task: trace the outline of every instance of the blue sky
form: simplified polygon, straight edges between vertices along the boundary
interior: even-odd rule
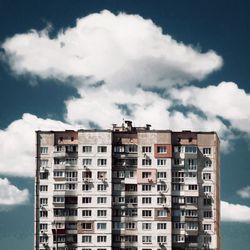
[[[113,122],[121,123],[123,119],[132,119],[137,126],[151,123],[153,128],[207,130],[216,130],[220,136],[222,149],[221,160],[222,234],[222,250],[249,249],[250,239],[250,156],[249,152],[250,118],[250,85],[249,56],[250,32],[249,5],[247,1],[182,1],[112,1],[7,1],[0,1],[0,87],[0,139],[1,145],[0,170],[0,220],[0,244],[2,249],[11,250],[16,248],[28,250],[33,248],[33,196],[34,148],[35,144],[33,131],[37,129],[58,129],[74,127],[110,127]]]

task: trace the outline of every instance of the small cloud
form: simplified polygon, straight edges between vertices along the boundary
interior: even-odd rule
[[[1,177],[0,179],[0,211],[7,210],[8,210],[14,207],[14,206],[26,204],[28,202],[29,198],[29,191],[26,189],[21,190],[19,189],[15,186],[11,184],[7,178],[2,179]]]
[[[222,221],[241,222],[250,223],[250,207],[244,205],[236,204],[231,204],[227,202],[223,201],[221,201],[221,219]]]
[[[247,186],[237,191],[237,194],[242,198],[246,199],[250,199],[250,186]]]

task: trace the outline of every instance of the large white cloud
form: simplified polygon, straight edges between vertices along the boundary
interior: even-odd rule
[[[231,122],[231,125],[235,128],[241,130],[241,131],[250,133],[250,94],[246,93],[244,90],[239,88],[236,83],[230,82],[222,82],[216,86],[209,86],[202,88],[191,86],[185,87],[178,89],[174,89],[170,92],[172,97],[178,100],[183,104],[187,106],[193,106],[201,110],[205,113],[210,115],[223,117],[225,119]]]
[[[21,190],[19,189],[15,186],[11,184],[7,178],[0,178],[0,210],[4,210],[12,207],[18,205],[24,204],[28,202],[29,198],[29,192],[27,189]]]
[[[150,20],[146,20],[138,15],[130,15],[123,13],[115,15],[106,10],[101,12],[84,17],[77,20],[75,27],[63,29],[54,37],[50,39],[47,28],[40,32],[33,30],[28,33],[18,34],[6,40],[2,46],[5,51],[6,58],[14,72],[18,74],[34,74],[43,78],[57,78],[61,80],[67,80],[67,78],[72,76],[79,79],[90,77],[94,77],[92,82],[103,81],[115,88],[130,88],[139,84],[143,86],[164,87],[170,84],[183,84],[195,79],[201,80],[208,74],[221,67],[222,63],[222,58],[212,51],[202,53],[193,47],[174,40],[170,35],[166,34]],[[69,84],[75,81],[68,81]]]
[[[237,191],[237,193],[241,198],[250,199],[250,186],[247,186]]]
[[[245,222],[250,223],[250,207],[243,205],[237,204],[233,204],[223,201],[221,201],[221,220],[224,221],[243,222]]]
[[[28,113],[24,114],[22,118],[13,122],[4,130],[0,130],[1,153],[0,162],[0,174],[6,175],[19,176],[34,176],[35,170],[35,130],[63,130],[73,128],[70,125],[57,121],[49,119],[42,119]]]

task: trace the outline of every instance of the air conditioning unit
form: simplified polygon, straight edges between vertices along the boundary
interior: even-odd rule
[[[153,179],[148,179],[148,182],[153,182]]]

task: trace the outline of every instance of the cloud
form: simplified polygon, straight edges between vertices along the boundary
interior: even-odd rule
[[[221,201],[221,220],[224,221],[239,222],[243,222],[250,223],[250,207],[244,205],[236,204],[231,204],[227,202],[223,201]]]
[[[250,199],[250,186],[247,186],[237,191],[237,193],[241,198]]]
[[[110,127],[111,123],[121,123],[122,119],[127,119],[132,120],[136,126],[143,126],[148,123],[151,124],[153,129],[171,129],[175,131],[180,130],[209,131],[217,131],[221,139],[223,153],[229,150],[231,146],[229,142],[232,137],[230,129],[219,119],[215,117],[202,117],[191,112],[191,111],[186,114],[176,111],[170,111],[173,104],[172,101],[159,96],[159,94],[136,88],[132,93],[128,93],[121,90],[111,89],[104,85],[98,88],[88,88],[80,89],[79,92],[80,97],[69,99],[66,103],[66,111],[65,118],[68,123],[73,124],[82,124],[88,127],[90,123],[95,124],[99,127],[104,128]]]
[[[145,19],[138,15],[130,15],[123,13],[116,15],[106,10],[99,13],[91,14],[85,17],[77,19],[75,27],[65,29],[60,31],[54,37],[50,37],[48,28],[41,31],[32,30],[28,33],[18,34],[8,39],[1,45],[5,52],[5,58],[13,71],[17,74],[29,74],[38,76],[44,79],[51,78],[55,78],[74,85],[76,81],[68,80],[69,76],[79,80],[76,82],[81,85],[88,83],[89,84],[103,81],[114,88],[121,89],[130,89],[138,85],[146,87],[166,87],[170,85],[185,84],[193,80],[201,80],[210,73],[218,69],[222,66],[222,58],[211,50],[205,53],[203,53],[189,45],[176,41],[169,35],[162,32],[161,28],[157,27],[151,20]]]
[[[243,132],[250,133],[250,109],[247,107],[250,107],[250,94],[246,93],[244,90],[239,88],[236,83],[230,82],[222,82],[216,86],[209,86],[202,88],[191,86],[178,89],[173,89],[170,91],[170,95],[184,105],[196,107],[198,109],[209,115],[222,117],[230,122],[233,128],[238,129]]]
[[[62,122],[49,119],[42,119],[37,117],[37,116],[25,113],[22,118],[13,122],[4,130],[0,130],[1,151],[0,168],[0,174],[12,176],[27,176],[31,177],[34,176],[35,170],[35,130],[59,130],[72,129],[72,126]]]
[[[21,190],[19,189],[15,186],[11,184],[7,178],[0,178],[0,211],[3,210],[7,210],[14,206],[19,205],[21,205],[27,203],[29,199],[29,192],[27,189]]]

